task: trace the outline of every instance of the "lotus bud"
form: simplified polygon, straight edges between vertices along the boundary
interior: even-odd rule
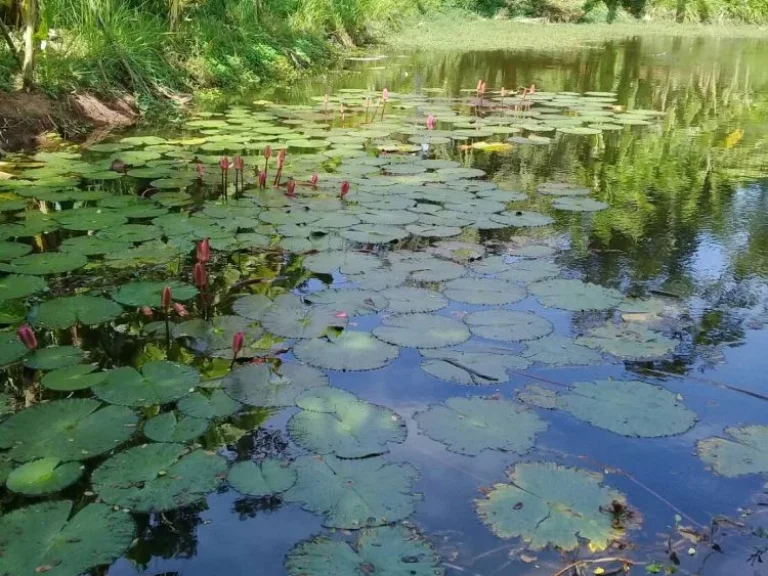
[[[286,148],[285,150],[284,148],[279,151],[277,159],[278,169],[282,168],[284,164],[286,156]]]
[[[236,360],[244,345],[244,332],[236,332],[233,337],[232,343],[233,361]]]
[[[233,165],[235,170],[238,171],[243,171],[245,166],[244,159],[240,156],[235,156],[233,159]]]
[[[388,101],[389,93],[387,88],[384,88],[382,91],[382,101],[386,103]]]
[[[272,155],[272,151],[271,146],[267,145],[264,149],[263,153],[264,157],[268,160],[270,159]]]
[[[179,317],[183,318],[187,316],[188,315],[188,311],[186,307],[182,304],[177,302],[173,304],[173,308]]]
[[[484,80],[481,84],[480,90],[480,94],[483,95],[485,94],[486,90],[486,83]]]
[[[199,261],[195,266],[193,270],[193,276],[194,284],[199,288],[203,288],[207,285],[208,281],[207,274],[204,264]]]
[[[479,94],[481,93],[481,90],[483,82],[482,79],[479,79],[476,88],[476,93]]]
[[[433,115],[429,115],[426,121],[426,125],[428,130],[434,130],[435,126],[435,118]]]
[[[153,312],[151,308],[147,306],[145,306],[141,308],[141,312],[144,316],[148,318],[152,318],[153,316]]]
[[[195,168],[198,175],[201,179],[203,177],[205,173],[205,169],[203,164],[201,163],[197,163]]]
[[[34,332],[30,326],[26,325],[22,325],[17,331],[17,335],[20,340],[28,350],[32,351],[38,348],[38,343]]]
[[[219,162],[219,166],[222,172],[224,172],[228,170],[230,166],[228,157],[226,156],[222,156]]]
[[[161,306],[164,311],[169,311],[172,301],[172,290],[170,286],[165,286],[162,291],[161,302]]]
[[[343,201],[344,200],[350,189],[350,185],[348,181],[344,180],[341,184],[340,189],[340,197]]]
[[[290,179],[287,184],[286,188],[286,196],[293,198],[296,197],[295,191],[296,185],[296,183],[294,179]]]
[[[259,174],[258,179],[258,184],[259,188],[266,188],[266,185],[267,175],[265,171],[261,171]]]
[[[311,177],[309,182],[310,184],[313,188],[317,186],[318,180],[319,178],[317,173],[313,173],[313,175]]]
[[[346,319],[349,317],[348,316],[347,312],[340,311],[335,313],[334,316],[337,319]]]
[[[210,250],[210,241],[208,236],[201,241],[197,244],[196,251],[196,257],[197,261],[201,263],[205,263],[209,262],[211,257]]]

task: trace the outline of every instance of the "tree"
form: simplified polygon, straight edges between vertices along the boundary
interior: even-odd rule
[[[40,0],[21,0],[21,6],[23,33],[23,50],[22,73],[23,87],[28,90],[32,88],[34,84],[34,74],[36,43],[36,34],[38,26],[39,8],[38,4]]]

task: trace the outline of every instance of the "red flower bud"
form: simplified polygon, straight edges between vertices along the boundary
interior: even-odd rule
[[[263,154],[266,159],[270,159],[272,155],[272,151],[271,146],[268,145],[264,148],[263,153]]]
[[[141,312],[144,316],[148,318],[152,318],[153,316],[153,312],[151,308],[147,306],[145,306],[141,308]]]
[[[173,308],[176,313],[177,313],[179,317],[183,318],[187,316],[188,315],[188,311],[186,307],[182,304],[178,302],[173,304]]]
[[[161,302],[161,306],[164,311],[169,311],[172,301],[172,290],[170,286],[165,286],[162,291]]]
[[[38,343],[34,332],[30,326],[26,325],[22,325],[17,331],[17,335],[20,340],[28,350],[33,351],[38,347]]]
[[[230,165],[229,160],[226,156],[222,156],[219,162],[219,166],[222,172],[226,171],[229,169]]]
[[[237,358],[243,347],[244,343],[244,332],[236,332],[233,337],[232,343],[233,361]]]
[[[312,187],[316,187],[318,182],[318,175],[319,174],[315,173],[311,176],[310,180],[310,184]]]
[[[282,168],[284,164],[286,156],[286,149],[284,148],[279,151],[277,159],[278,169]]]
[[[210,241],[208,236],[201,241],[197,244],[196,251],[196,257],[197,261],[203,263],[207,263],[210,259]]]
[[[265,171],[261,171],[259,174],[258,179],[258,184],[259,188],[265,188],[266,186],[267,175]]]
[[[479,94],[480,94],[483,82],[482,79],[479,79],[476,88],[476,93]]]
[[[350,188],[350,186],[349,182],[345,180],[341,183],[340,192],[340,198],[343,200],[348,193]]]
[[[199,288],[203,288],[207,285],[208,281],[207,274],[204,264],[200,262],[195,264],[193,272],[193,276],[194,284]]]
[[[382,99],[385,103],[388,101],[389,93],[387,88],[384,88],[382,92]]]
[[[483,95],[485,94],[486,90],[486,83],[484,80],[481,84],[480,94]]]
[[[240,156],[235,156],[233,159],[233,165],[236,171],[243,171],[245,166],[244,159]]]
[[[428,130],[434,130],[435,126],[435,118],[433,115],[429,115],[426,121],[426,125]]]
[[[295,192],[296,184],[295,180],[291,179],[290,179],[287,184],[286,196],[293,198],[297,197],[296,196]]]

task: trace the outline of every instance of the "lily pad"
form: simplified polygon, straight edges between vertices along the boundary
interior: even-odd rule
[[[82,464],[75,462],[63,462],[54,456],[28,462],[15,469],[9,474],[6,484],[10,491],[30,496],[37,496],[57,492],[77,481],[82,473]]]
[[[362,224],[340,231],[339,235],[344,238],[351,241],[366,244],[383,244],[406,238],[410,234],[405,230],[397,226],[368,224]]]
[[[328,308],[309,307],[302,303],[298,297],[292,294],[284,294],[276,299],[270,307],[262,314],[261,321],[263,328],[276,335],[288,338],[315,338],[325,335],[330,329],[343,328],[347,325],[347,318]]]
[[[596,365],[602,362],[601,355],[589,348],[575,343],[572,339],[554,335],[527,342],[525,350],[520,355],[532,361],[536,361],[555,366],[586,365]]]
[[[195,392],[185,397],[178,401],[177,406],[179,411],[188,416],[204,419],[209,419],[222,418],[234,414],[241,408],[241,404],[226,394],[221,390],[214,390],[209,396],[201,392]]]
[[[27,354],[28,350],[21,342],[15,332],[0,332],[0,366],[5,366],[17,361],[24,357]]]
[[[33,250],[31,245],[14,242],[0,241],[0,261],[8,261],[27,255]]]
[[[92,475],[93,490],[107,503],[138,512],[148,513],[174,509],[198,502],[220,485],[227,473],[227,463],[224,458],[200,449],[190,452],[184,445],[172,443],[156,443],[135,447],[114,456],[97,468]]]
[[[387,307],[388,302],[385,297],[374,291],[369,291],[350,289],[343,289],[339,290],[328,290],[312,293],[305,296],[305,300],[319,307],[324,307],[337,312],[341,312],[351,316],[357,316],[373,314]]]
[[[254,356],[255,352],[250,346],[262,336],[264,332],[260,327],[254,324],[249,320],[240,316],[231,316],[216,316],[211,322],[201,319],[194,319],[176,325],[172,332],[174,338],[182,338],[187,339],[187,345],[197,353],[213,356],[222,356],[231,358],[232,354],[231,348],[234,335],[239,332],[244,333],[244,346],[240,354],[243,358]]]
[[[316,388],[328,386],[328,377],[321,371],[315,368],[301,364],[283,364],[275,371],[265,364],[249,364],[232,370],[223,380],[223,390],[234,399],[250,406],[269,407],[282,407],[293,406],[297,398],[306,392]]]
[[[366,370],[372,370],[383,367],[398,357],[399,349],[395,346],[382,342],[365,332],[346,330],[337,336],[330,335],[325,338],[304,340],[296,344],[293,349],[294,353],[299,360],[320,368],[345,371]]]
[[[126,218],[116,211],[104,210],[97,208],[82,208],[75,210],[68,210],[61,213],[57,218],[62,227],[69,230],[82,231],[93,231],[102,229],[119,227],[127,222]]]
[[[374,329],[373,334],[378,338],[393,345],[418,348],[439,348],[462,343],[470,338],[470,331],[459,321],[448,317],[429,314],[405,314],[392,316],[383,320],[381,325]]]
[[[303,261],[303,266],[312,272],[329,274],[337,270],[344,274],[362,274],[380,268],[382,264],[379,258],[371,254],[357,252],[335,251],[330,251],[306,256]]]
[[[493,214],[489,216],[490,220],[507,226],[516,227],[536,227],[545,226],[553,223],[554,219],[549,216],[537,212],[523,211],[507,211],[500,214]]]
[[[727,477],[735,477],[750,474],[759,474],[768,472],[768,426],[760,425],[753,425],[742,427],[729,427],[725,429],[725,438],[714,437],[701,440],[697,445],[697,452],[702,461],[711,466],[717,473]]]
[[[69,272],[81,268],[87,264],[87,258],[81,254],[60,252],[48,252],[44,253],[31,254],[15,259],[10,262],[6,262],[0,263],[0,271],[24,275],[38,275],[59,274]]]
[[[64,329],[78,324],[92,326],[111,321],[121,315],[123,311],[122,307],[110,300],[103,298],[86,295],[69,296],[46,301],[39,306],[35,319],[35,323],[48,329]]]
[[[144,364],[140,372],[132,367],[122,367],[111,370],[105,382],[93,388],[94,394],[103,400],[112,404],[137,407],[147,407],[175,401],[189,394],[199,384],[200,375],[193,367],[166,361],[155,361]]]
[[[464,321],[469,327],[472,333],[483,338],[512,342],[517,342],[527,340],[532,340],[546,336],[552,332],[554,328],[549,321],[531,312],[503,310],[486,310],[469,313],[464,317]]]
[[[529,292],[537,297],[543,306],[559,308],[571,311],[606,310],[616,307],[624,300],[623,295],[617,290],[573,279],[552,279],[533,283],[528,286]]]
[[[45,280],[36,276],[18,275],[8,275],[0,279],[0,302],[20,298],[24,298],[33,294],[46,290],[47,286]]]
[[[145,422],[142,430],[144,435],[151,440],[158,442],[172,442],[181,443],[190,441],[204,434],[208,428],[210,423],[208,420],[189,416],[178,418],[174,412],[166,412],[149,419]]]
[[[198,293],[197,289],[193,286],[180,282],[171,280],[167,282],[136,282],[127,284],[122,286],[110,295],[114,300],[126,306],[140,308],[146,306],[157,309],[160,308],[163,289],[168,285],[172,290],[173,300],[181,302],[187,301],[195,297]]]
[[[91,399],[65,399],[35,405],[14,414],[0,424],[0,447],[10,448],[10,455],[15,461],[25,462],[39,458],[54,457],[64,461],[83,460],[97,456],[117,447],[132,435],[138,422],[137,416],[127,408],[115,406],[102,406],[98,401]]]
[[[438,292],[420,288],[406,287],[399,287],[385,289],[381,293],[389,302],[387,309],[390,312],[397,314],[403,314],[433,312],[446,307],[449,303],[447,299]]]
[[[416,469],[409,464],[398,465],[387,462],[380,457],[352,460],[341,459],[334,456],[305,456],[297,459],[294,465],[297,472],[297,483],[283,495],[287,502],[301,502],[305,510],[324,515],[323,526],[340,529],[355,529],[380,526],[400,521],[410,516],[419,497],[413,493],[412,486],[418,476]]]
[[[504,280],[481,278],[459,278],[445,284],[443,294],[451,300],[459,302],[480,305],[498,305],[514,303],[526,298],[527,294],[525,289],[515,284],[510,283]]]
[[[78,576],[93,567],[110,564],[130,546],[134,538],[135,526],[130,516],[121,511],[115,511],[103,504],[89,504],[70,519],[73,504],[69,501],[48,501],[12,511],[0,518],[0,550],[4,551],[0,559],[0,573],[4,576],[29,576],[44,573],[48,576]]]
[[[554,200],[552,206],[556,209],[565,211],[582,212],[596,212],[604,210],[608,208],[608,204],[590,198],[576,197],[567,197],[565,198],[558,198]]]
[[[585,336],[576,339],[576,343],[608,353],[621,358],[636,359],[649,359],[662,357],[672,352],[677,347],[678,342],[651,330],[640,324],[633,322],[625,322],[619,325],[612,323],[593,329]]]
[[[287,554],[286,561],[286,570],[290,576],[322,576],[328,574],[336,576],[359,576],[363,574],[375,574],[385,576],[443,576],[445,571],[440,564],[440,558],[428,541],[404,526],[403,525],[370,529],[361,531],[354,545],[344,541],[334,541],[325,536],[318,536],[300,543]]]
[[[77,365],[67,366],[60,368],[48,373],[42,378],[41,383],[44,387],[50,390],[65,391],[70,391],[81,390],[101,384],[108,377],[108,372],[93,372],[98,369],[98,364],[75,364]]]
[[[612,516],[609,512],[614,501],[626,505],[626,500],[620,492],[602,485],[603,476],[583,469],[565,467],[549,462],[530,462],[518,464],[508,470],[509,484],[496,484],[486,498],[474,501],[481,520],[499,537],[506,539],[520,537],[531,550],[553,547],[564,550],[575,550],[580,546],[580,539],[588,540],[592,550],[605,550],[613,540],[621,539],[622,531],[614,525]]]
[[[407,434],[407,428],[402,418],[390,409],[359,400],[356,396],[339,389],[327,387],[307,392],[296,400],[296,404],[303,410],[292,417],[288,424],[288,430],[293,440],[308,450],[320,454],[335,454],[342,458],[362,458],[387,452],[386,443],[403,443]]]
[[[524,370],[530,365],[529,361],[505,349],[476,345],[470,346],[471,342],[454,349],[420,350],[423,359],[420,366],[424,371],[444,381],[467,385],[495,385],[510,381],[509,370]]]
[[[297,478],[297,473],[295,468],[287,463],[268,458],[257,464],[249,460],[234,464],[230,470],[227,479],[230,485],[240,493],[253,497],[260,498],[276,496],[290,489],[295,485]]]
[[[31,368],[39,370],[53,370],[80,363],[82,361],[84,353],[81,349],[70,346],[54,346],[52,347],[37,349],[25,358],[25,365]]]
[[[244,296],[235,301],[232,307],[234,312],[239,315],[252,320],[259,320],[264,312],[273,302],[263,294],[253,294]]]
[[[547,426],[535,413],[521,405],[508,400],[473,397],[471,398],[450,398],[442,405],[431,406],[427,411],[417,413],[414,417],[422,431],[431,438],[446,445],[449,451],[467,455],[478,455],[482,450],[491,449],[524,454],[534,446],[536,435],[546,430]]]

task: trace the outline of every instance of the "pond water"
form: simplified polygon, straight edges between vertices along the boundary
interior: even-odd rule
[[[765,574],[768,455],[768,329],[768,73],[761,59],[765,42],[669,39],[604,44],[566,53],[409,54],[346,62],[343,69],[276,92],[197,112],[180,128],[120,135],[105,141],[9,157],[0,186],[0,361],[4,386],[0,439],[4,514],[0,519],[0,574],[218,575],[287,574],[294,576],[682,573],[687,574]]]

